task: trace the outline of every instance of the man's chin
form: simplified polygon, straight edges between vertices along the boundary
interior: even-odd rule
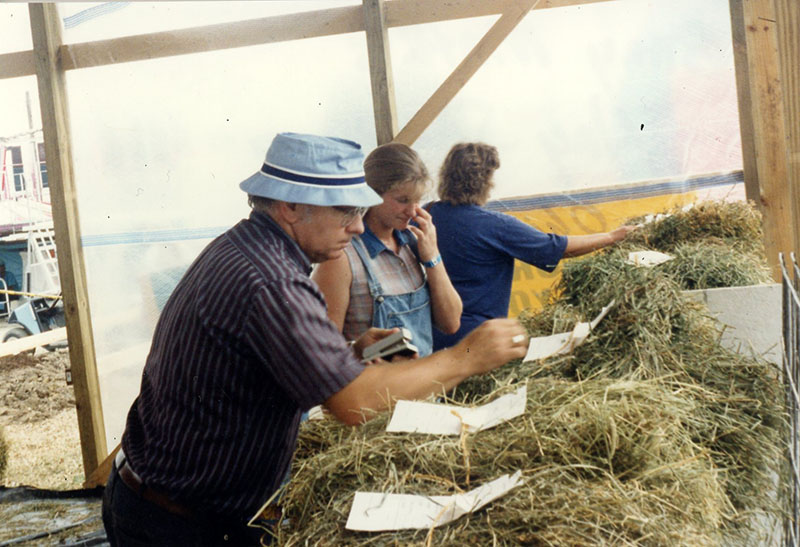
[[[344,251],[343,248],[338,248],[331,251],[317,253],[317,256],[310,257],[312,262],[319,263],[338,258],[342,255]]]

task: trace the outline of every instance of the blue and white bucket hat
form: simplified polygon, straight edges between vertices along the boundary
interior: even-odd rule
[[[364,156],[359,143],[338,138],[286,132],[277,134],[268,149],[263,165],[259,171],[240,183],[240,188],[248,194],[288,202],[327,206],[341,205],[345,206],[370,207],[382,203],[382,198],[366,184],[363,166]]]

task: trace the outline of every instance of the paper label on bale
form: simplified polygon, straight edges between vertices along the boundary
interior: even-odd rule
[[[404,432],[446,435],[459,435],[463,427],[470,431],[478,431],[490,428],[525,413],[527,398],[527,387],[524,385],[515,392],[502,396],[488,404],[477,407],[468,407],[402,400],[398,401],[386,430],[390,432]]]
[[[445,496],[429,496],[372,492],[356,492],[346,525],[346,529],[358,531],[382,531],[408,529],[427,529],[445,524],[457,519],[466,514],[476,511],[510,491],[521,483],[521,471],[517,471],[512,475],[504,475],[467,493]]]
[[[644,266],[649,267],[657,265],[673,259],[671,255],[655,251],[638,251],[629,253],[628,258],[626,262],[638,266]]]
[[[581,322],[577,323],[571,332],[565,332],[547,336],[531,338],[529,342],[529,347],[523,362],[533,361],[538,359],[542,359],[556,355],[565,354],[569,353],[586,340],[591,332],[607,314],[616,301],[612,300],[591,322]]]

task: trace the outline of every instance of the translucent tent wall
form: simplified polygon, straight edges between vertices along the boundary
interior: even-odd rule
[[[205,244],[248,213],[238,182],[258,169],[271,137],[283,130],[342,136],[360,142],[368,152],[376,143],[364,33],[355,33],[67,71],[75,177],[108,448],[118,444],[127,410],[138,391],[141,372],[158,313],[178,277]],[[577,234],[615,226],[631,211],[624,205],[636,201],[640,209],[698,197],[700,191],[739,197],[742,167],[728,0],[662,0],[650,2],[626,0],[531,12],[414,144],[434,174],[453,143],[477,140],[497,145],[502,162],[491,206],[520,216],[541,229]],[[60,4],[66,44],[321,8],[318,2],[215,2],[133,3],[98,12],[93,4]],[[398,116],[402,126],[497,20],[497,15],[478,18],[394,28],[389,33]],[[586,197],[600,188],[606,197],[599,204]],[[359,2],[325,3],[328,7]]]

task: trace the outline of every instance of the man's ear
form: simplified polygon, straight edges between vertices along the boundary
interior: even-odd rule
[[[277,201],[277,212],[281,220],[291,225],[296,223],[305,216],[304,205],[301,204]]]

